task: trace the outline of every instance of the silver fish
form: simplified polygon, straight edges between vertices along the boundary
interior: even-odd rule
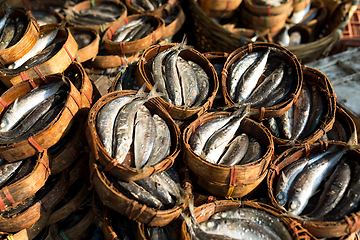
[[[153,118],[155,125],[155,139],[151,153],[149,159],[144,167],[144,168],[153,166],[158,163],[162,160],[169,154],[171,143],[171,136],[169,128],[167,124],[159,115],[155,114],[154,113]]]
[[[139,18],[139,19],[132,21],[126,24],[125,24],[115,31],[112,37],[112,41],[117,42],[122,42],[124,38],[125,40],[126,35],[140,24],[144,22],[146,20],[143,18]]]
[[[24,56],[17,60],[8,67],[10,69],[16,69],[19,67],[29,59],[39,53],[45,48],[53,41],[57,34],[60,27],[57,27],[55,30],[48,32],[42,35],[29,52],[24,55]]]
[[[228,148],[225,152],[224,154],[217,163],[217,164],[221,164],[230,166],[238,164],[243,158],[245,155],[249,145],[249,140],[248,136],[244,133],[242,133],[242,134],[236,137],[229,143],[229,147]]]
[[[249,106],[247,106],[244,111],[241,115],[235,118],[234,118],[228,123],[221,128],[219,129],[212,135],[210,137],[206,142],[202,152],[201,156],[211,163],[215,164],[218,160],[224,151],[224,150],[233,137],[235,133],[238,129],[244,117],[245,118],[249,113]]]
[[[208,76],[202,67],[196,63],[191,61],[188,61],[188,63],[192,66],[196,76],[196,80],[198,89],[197,91],[198,93],[196,97],[196,99],[192,106],[193,107],[197,107],[203,104],[206,99],[207,99],[210,89],[209,77]]]
[[[293,120],[294,122],[293,117],[294,107],[291,107],[291,108],[277,119],[277,121],[282,137],[284,137],[286,139],[290,139],[292,138]]]
[[[329,154],[320,160],[306,166],[302,172],[298,174],[294,181],[294,185],[290,193],[289,210],[290,214],[300,215],[303,210],[307,204],[309,199],[315,192],[324,178],[328,176],[333,170],[336,165],[346,151],[345,148],[341,150],[334,153]]]
[[[11,130],[19,121],[19,120],[47,98],[55,94],[59,89],[62,86],[67,83],[61,81],[56,82],[39,87],[32,90],[28,93],[21,97],[16,99],[15,101],[4,114],[1,120],[0,127],[0,131],[3,132]]]
[[[180,106],[184,103],[183,102],[181,90],[181,86],[179,77],[176,65],[177,65],[177,60],[180,53],[181,49],[178,49],[171,53],[167,57],[165,65],[165,79],[168,92],[169,96],[171,100],[175,106]]]
[[[195,71],[193,69],[187,61],[180,57],[179,56],[177,63],[177,67],[180,78],[183,102],[183,106],[188,107],[192,106],[194,103],[198,94],[198,89]]]
[[[249,142],[248,150],[243,158],[238,164],[244,164],[251,163],[256,161],[262,157],[263,151],[261,145],[255,138],[251,138]]]
[[[290,18],[291,22],[295,23],[296,24],[300,22],[301,22],[301,21],[306,15],[309,11],[310,9],[311,3],[308,3],[305,8],[297,12],[293,12],[292,16]]]
[[[264,55],[256,62],[248,68],[244,74],[242,75],[236,90],[236,103],[240,103],[244,101],[248,98],[255,87],[256,86],[259,79],[264,70],[270,51],[270,49],[268,49]]]
[[[238,219],[251,221],[268,228],[273,231],[283,240],[291,240],[292,238],[288,231],[284,225],[279,218],[273,215],[267,213],[267,212],[252,208],[242,207],[238,207],[240,208],[236,208],[224,211],[218,212],[212,215],[210,219]]]
[[[275,118],[270,118],[265,121],[265,125],[269,130],[273,136],[278,138],[279,136],[280,138],[280,130],[276,121]]]
[[[148,160],[152,151],[154,145],[155,137],[155,124],[151,114],[149,110],[143,105],[138,109],[135,120],[134,141],[134,151],[135,167],[140,170],[145,164]]]

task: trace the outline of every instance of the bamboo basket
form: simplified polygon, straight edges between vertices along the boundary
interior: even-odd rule
[[[199,3],[202,9],[209,17],[218,18],[228,18],[233,16],[235,12],[234,11],[239,7],[242,2],[242,0],[206,0],[199,0]]]
[[[65,76],[65,79],[69,87],[69,94],[62,110],[54,120],[43,129],[32,136],[29,139],[8,144],[6,143],[0,143],[0,154],[10,162],[26,158],[34,155],[39,152],[42,152],[57,143],[69,126],[73,117],[81,108],[81,96],[79,92],[72,83]],[[43,79],[39,78],[29,81],[23,82],[7,90],[1,97],[3,99],[3,103],[0,107],[0,112],[1,114],[8,108],[3,106],[8,106],[14,102],[17,98],[22,96],[31,91],[35,86],[42,86],[46,84],[44,80],[48,83],[62,80],[62,75],[50,75]]]
[[[171,13],[173,12],[177,13],[174,21],[167,25],[165,25],[163,34],[161,38],[161,39],[165,39],[164,40],[176,34],[182,27],[185,21],[186,16],[182,9],[180,5],[176,5],[174,10],[169,13],[169,15],[173,15]]]
[[[339,142],[332,141],[328,142],[320,142],[303,147],[295,147],[287,150],[280,155],[273,163],[270,168],[267,178],[268,193],[271,201],[273,205],[281,211],[287,212],[285,208],[280,206],[277,202],[275,198],[274,187],[277,181],[279,174],[281,174],[281,170],[293,162],[303,157],[311,154],[318,153],[323,150],[325,150],[329,147],[333,145],[337,145],[343,147],[347,146],[345,142]],[[356,212],[351,214],[351,216],[347,216],[341,220],[337,221],[302,221],[298,220],[310,233],[319,238],[343,237],[359,230],[359,226],[356,224],[360,214],[360,210]],[[357,158],[359,158],[360,151],[356,150],[350,150],[345,154]]]
[[[68,171],[70,172],[70,176],[69,185],[71,185],[79,179],[88,178],[89,176],[89,168],[88,166],[89,152],[85,147],[85,152],[81,153],[77,160],[71,165],[69,166]]]
[[[80,25],[72,23],[70,18],[67,16],[65,17],[69,26],[74,27],[81,27],[90,28],[94,30],[99,34],[103,34],[106,30],[108,28],[113,25],[118,23],[118,22],[123,20],[127,15],[127,9],[125,5],[121,1],[113,0],[99,0],[95,1],[84,1],[77,4],[72,8],[73,11],[78,12],[82,10],[97,6],[107,2],[110,3],[116,4],[121,6],[124,10],[119,17],[115,21],[111,22],[107,22],[103,24],[99,25]]]
[[[152,14],[156,16],[162,17],[164,13],[164,12],[168,12],[172,10],[177,4],[177,0],[168,0],[167,3],[162,4],[162,6],[158,8],[157,8],[153,11],[145,10],[147,11],[141,11],[141,10],[136,8],[132,5],[131,0],[125,0],[125,3],[128,10],[130,14]]]
[[[356,144],[358,143],[358,138],[356,130],[356,125],[354,121],[345,110],[338,106],[336,106],[335,121],[339,121],[345,129],[347,137],[349,138],[344,141],[345,142],[351,141],[349,140],[354,132],[354,139],[350,140],[353,141],[355,145]],[[340,140],[335,140],[338,141]]]
[[[201,66],[207,74],[209,78],[209,84],[210,88],[207,100],[202,106],[196,107],[178,107],[171,104],[166,101],[162,98],[158,100],[169,113],[172,118],[180,120],[185,120],[190,118],[194,116],[199,116],[211,108],[216,95],[218,90],[218,81],[216,73],[211,63],[200,53],[194,49],[185,49],[180,52],[179,56],[180,56],[186,60],[190,60],[193,61]],[[138,85],[138,86],[142,86],[145,82],[148,89],[152,90],[153,84],[151,69],[151,64],[154,58],[158,53],[163,51],[177,44],[165,44],[163,45],[155,45],[150,47],[145,50],[141,57],[139,61],[138,66],[135,72],[135,79]]]
[[[0,211],[4,211],[15,207],[20,204],[26,199],[33,195],[44,185],[50,174],[49,161],[49,157],[47,151],[40,153],[37,157],[36,165],[30,173],[19,180],[2,188],[0,191],[0,196],[2,204],[0,206]]]
[[[135,200],[130,199],[125,196],[118,191],[109,181],[99,165],[95,163],[95,159],[91,153],[90,158],[90,175],[91,182],[95,189],[103,204],[112,209],[126,216],[131,220],[150,225],[151,226],[164,226],[166,225],[178,217],[186,207],[184,202],[179,205],[167,210],[158,210],[139,203]],[[188,199],[188,195],[185,199]]]
[[[36,222],[29,227],[20,231],[16,233],[8,234],[0,234],[1,237],[6,237],[6,239],[21,240],[31,240],[35,238],[42,230],[45,226],[48,219],[50,215],[51,211],[46,211],[48,212],[44,212]]]
[[[264,16],[278,15],[282,13],[287,12],[288,15],[290,15],[292,11],[292,2],[290,1],[285,1],[287,2],[281,4],[278,6],[273,6],[259,5],[255,3],[251,0],[244,0],[244,6],[252,13],[257,15]]]
[[[27,209],[23,212],[14,216],[9,218],[0,216],[0,231],[5,232],[16,232],[20,231],[29,227],[39,220],[41,215],[48,211],[61,199],[67,188],[68,178],[68,173],[64,172],[61,176],[60,180],[56,184],[43,198]]]
[[[241,7],[240,9],[241,21],[244,27],[252,29],[259,30],[260,32],[264,32],[268,31],[268,32],[276,34],[278,32],[284,27],[289,12],[288,11],[284,11],[276,15],[257,15],[251,12],[245,7]]]
[[[197,119],[185,128],[183,136],[184,155],[183,159],[190,171],[191,177],[198,186],[213,195],[218,196],[222,196],[227,198],[234,197],[232,198],[242,197],[253,191],[263,180],[267,174],[269,165],[274,152],[274,144],[271,135],[265,127],[258,123],[248,118],[243,119],[238,130],[239,133],[246,133],[250,137],[256,138],[262,144],[264,153],[261,158],[254,162],[249,164],[229,166],[217,164],[212,164],[194,153],[189,144],[190,137],[201,124],[230,114],[226,112],[210,112]]]
[[[86,213],[75,225],[68,228],[62,230],[60,229],[59,228],[60,232],[53,238],[56,240],[61,240],[65,239],[64,236],[67,239],[81,239],[83,235],[87,232],[89,227],[93,224],[93,221],[95,216],[94,212],[92,208],[88,208]]]
[[[94,100],[96,100],[95,92],[92,81],[91,81],[81,63],[80,63],[76,61],[72,63],[71,63],[69,67],[65,70],[65,75],[68,73],[70,74],[69,79],[74,85],[77,88],[81,95],[81,107],[89,110]],[[72,72],[75,74],[71,75],[70,73]]]
[[[133,61],[137,59],[139,55],[139,53],[133,53],[135,54],[115,55],[101,54],[100,56],[99,54],[94,58],[96,59],[90,60],[85,62],[86,65],[92,68],[99,69],[104,69],[118,67],[122,65],[128,65],[128,63]]]
[[[79,156],[84,150],[86,145],[86,141],[84,141],[84,137],[86,120],[87,115],[78,116],[74,119],[71,127],[68,133],[60,139],[58,143],[53,146],[55,149],[59,143],[62,147],[62,148],[55,152],[53,152],[53,156],[51,162],[51,170],[52,174],[56,174],[61,172],[70,166],[73,162],[77,160]],[[67,142],[65,143],[62,142],[67,140]],[[49,151],[53,149],[50,148]]]
[[[100,41],[100,37],[97,32],[93,29],[91,29],[83,27],[69,27],[69,30],[74,37],[77,34],[86,33],[91,35],[92,39],[91,43],[84,47],[80,49],[78,49],[77,58],[80,63],[90,60],[90,59],[94,59],[98,53]]]
[[[150,111],[152,114],[156,113],[166,122],[169,128],[171,136],[171,142],[170,153],[165,159],[153,166],[146,169],[140,170],[130,167],[118,163],[116,159],[111,158],[104,148],[102,143],[97,133],[96,126],[96,117],[100,109],[108,102],[122,96],[137,94],[136,91],[130,90],[125,91],[118,91],[107,94],[98,100],[91,109],[87,120],[86,135],[89,146],[95,158],[102,167],[111,174],[127,182],[129,182],[145,178],[157,173],[165,171],[173,165],[175,159],[180,151],[180,131],[179,129],[171,117],[156,99],[151,99],[144,104]]]
[[[247,54],[252,52],[270,49],[276,51],[277,55],[273,57],[278,58],[284,62],[291,66],[295,73],[294,82],[296,87],[292,94],[281,102],[277,104],[270,107],[257,109],[250,109],[254,113],[251,117],[260,121],[267,118],[276,117],[280,116],[290,109],[294,102],[299,96],[303,79],[302,69],[300,64],[295,55],[288,50],[276,44],[268,43],[253,43],[242,47],[236,50],[230,54],[224,66],[222,73],[221,83],[222,87],[222,92],[227,106],[231,106],[235,103],[230,97],[228,90],[228,83],[229,79],[228,74],[230,67],[234,62]]]
[[[66,200],[66,195],[64,196],[65,204],[61,206],[56,210],[55,211],[53,210],[48,221],[47,220],[47,225],[50,225],[59,221],[70,215],[73,211],[74,212],[80,208],[84,202],[89,193],[88,184],[88,183],[84,184],[79,188],[78,189],[79,186],[74,184],[75,188],[71,186],[69,187],[68,192],[69,193],[77,191],[75,197],[69,200]],[[83,181],[81,180],[77,180],[82,183]],[[56,208],[57,206],[58,205],[54,206]],[[60,204],[62,203],[57,203]]]
[[[321,93],[323,94],[326,105],[326,110],[324,111],[324,115],[321,119],[321,123],[313,133],[309,136],[303,139],[295,140],[295,146],[312,144],[321,138],[326,132],[330,131],[335,121],[336,107],[336,96],[329,80],[323,73],[316,69],[303,66],[302,68],[304,81],[310,86],[315,85],[321,89]],[[277,149],[281,152],[289,148],[293,146],[285,146],[289,141],[285,139],[278,138],[274,136],[274,141],[277,145]]]
[[[136,14],[125,18],[112,26],[106,31],[103,37],[104,45],[107,52],[111,54],[117,54],[121,55],[130,54],[134,54],[141,51],[154,44],[162,37],[165,30],[165,24],[163,19],[159,17],[152,15],[146,15]],[[120,42],[118,43],[111,40],[114,32],[122,26],[130,22],[138,19],[143,16],[147,16],[151,19],[147,20],[156,28],[147,36],[140,39],[134,41],[124,42]]]
[[[4,65],[9,64],[19,59],[23,56],[30,51],[37,41],[39,37],[39,27],[36,21],[30,12],[25,9],[17,8],[9,16],[9,18],[14,19],[17,17],[20,17],[26,20],[28,23],[24,34],[18,42],[10,47],[0,50],[0,63]]]
[[[279,218],[280,220],[288,230],[290,234],[294,240],[307,239],[316,239],[304,228],[295,221],[290,218],[283,216],[281,212],[274,208],[265,204],[259,202],[247,201],[238,201],[221,200],[206,204],[205,204],[195,208],[195,214],[196,220],[200,223],[208,220],[215,213],[232,209],[244,207],[257,209]],[[187,227],[184,221],[183,221],[181,229],[181,236],[183,240],[190,240],[191,238],[188,232]]]
[[[61,28],[58,34],[55,39],[63,37],[67,40],[59,52],[47,61],[39,65],[17,74],[10,75],[6,75],[0,72],[0,79],[5,86],[9,88],[14,85],[21,83],[22,81],[26,81],[30,79],[41,77],[41,78],[45,78],[45,76],[57,73],[61,73],[75,60],[78,46],[76,42],[67,28]],[[40,27],[40,35],[55,30],[60,24],[48,24]]]

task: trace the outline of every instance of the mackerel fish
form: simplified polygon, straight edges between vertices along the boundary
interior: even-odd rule
[[[249,145],[245,155],[238,164],[241,165],[251,163],[256,161],[262,157],[263,153],[263,151],[260,143],[254,138],[250,138]]]
[[[248,136],[244,133],[243,133],[233,139],[229,144],[229,146],[227,150],[226,150],[224,154],[217,163],[217,164],[221,164],[230,166],[238,164],[243,158],[245,155],[249,145],[249,140]]]
[[[180,80],[182,92],[182,97],[185,108],[186,107],[192,106],[195,102],[199,92],[196,80],[197,76],[193,68],[187,61],[180,57],[177,61],[177,69],[180,76]]]
[[[197,93],[197,95],[195,101],[192,106],[193,107],[197,107],[203,104],[206,100],[209,94],[210,88],[209,78],[204,70],[201,66],[196,63],[192,61],[188,61],[189,64],[193,69],[195,73],[196,84],[198,88]]]

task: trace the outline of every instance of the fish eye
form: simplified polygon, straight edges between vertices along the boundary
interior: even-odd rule
[[[279,205],[284,206],[286,202],[285,201],[285,197],[283,193],[278,193],[276,196],[276,200],[278,201]]]
[[[3,119],[0,125],[0,128],[5,128],[8,123],[8,121],[5,117],[5,119]]]
[[[298,208],[299,204],[298,201],[294,200],[295,201],[291,201],[289,206],[291,210],[296,210],[294,209]]]

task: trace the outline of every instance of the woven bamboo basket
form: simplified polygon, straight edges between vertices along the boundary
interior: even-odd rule
[[[104,34],[103,39],[106,51],[112,54],[117,54],[122,55],[129,54],[133,54],[145,49],[150,46],[154,44],[159,40],[160,40],[164,33],[165,28],[165,24],[163,19],[157,16],[151,15],[147,15],[138,14],[132,15],[127,17],[110,27]],[[151,25],[156,28],[150,34],[145,37],[138,40],[126,42],[120,42],[118,43],[111,40],[114,32],[122,26],[130,22],[138,19],[143,16],[147,16],[150,18],[147,22],[151,23]]]
[[[182,27],[185,21],[186,16],[182,9],[180,5],[177,5],[173,11],[171,11],[176,13],[177,13],[175,19],[170,24],[166,25],[165,26],[163,34],[161,38],[162,39],[166,39],[176,34]],[[170,11],[170,14],[168,15],[172,15]]]
[[[233,11],[235,10],[239,7],[242,2],[242,0],[206,0],[199,0],[199,3],[202,9],[209,17],[220,18],[228,18],[233,16],[235,12]]]
[[[198,116],[202,115],[206,111],[211,108],[212,105],[218,90],[218,81],[216,73],[211,63],[200,53],[194,49],[186,49],[181,51],[179,55],[186,60],[190,60],[193,61],[201,66],[207,74],[209,78],[209,87],[210,85],[209,94],[207,100],[202,106],[196,107],[178,107],[165,101],[163,98],[159,98],[159,101],[174,119],[185,120],[197,115]],[[152,89],[154,83],[153,83],[151,71],[151,64],[154,58],[158,53],[163,51],[177,44],[170,43],[172,44],[156,45],[152,46],[146,49],[142,55],[139,61],[138,66],[135,73],[135,79],[138,85],[138,86],[142,86],[145,82],[148,89]]]
[[[228,84],[229,78],[227,75],[229,71],[231,65],[237,60],[249,53],[256,51],[266,50],[270,48],[278,53],[275,57],[286,63],[293,69],[294,73],[294,82],[295,87],[292,93],[288,98],[283,100],[282,102],[270,107],[266,108],[263,107],[259,109],[250,109],[254,113],[251,117],[260,121],[267,118],[276,117],[280,116],[290,109],[294,102],[299,96],[303,79],[302,75],[302,69],[300,64],[295,55],[288,50],[276,44],[268,43],[253,43],[242,47],[236,50],[230,54],[224,66],[222,73],[221,83],[222,87],[222,91],[225,101],[226,105],[230,106],[234,104],[234,101],[230,97],[228,90]]]
[[[73,121],[72,125],[68,133],[59,140],[59,142],[49,149],[50,153],[52,152],[51,166],[51,170],[52,174],[56,174],[61,172],[70,166],[73,162],[77,160],[79,156],[84,150],[86,145],[86,141],[84,141],[84,137],[86,120],[86,115],[81,116],[76,116]]]
[[[14,19],[17,17],[25,18],[28,23],[24,34],[22,37],[17,43],[10,47],[0,50],[0,63],[4,65],[11,63],[19,59],[32,49],[39,37],[39,27],[36,21],[30,12],[26,10],[21,8],[16,8],[9,16],[9,18]]]
[[[286,209],[278,204],[275,198],[274,188],[280,173],[281,175],[281,170],[293,162],[301,158],[311,154],[318,153],[324,150],[333,145],[337,145],[340,147],[345,147],[347,143],[341,142],[329,141],[331,142],[320,142],[303,147],[296,147],[289,149],[284,152],[275,160],[271,166],[267,179],[268,193],[271,201],[274,206],[280,210],[286,213]],[[359,227],[357,223],[360,211],[357,211],[339,221],[304,221],[298,220],[310,233],[319,238],[343,237],[359,230]],[[350,150],[345,154],[358,160],[360,152],[357,150]]]
[[[49,218],[51,211],[46,211],[48,212],[44,212],[36,222],[29,227],[20,231],[16,233],[9,234],[3,233],[5,234],[0,234],[0,236],[6,238],[4,239],[23,240],[31,240],[35,238],[42,230],[45,226],[47,221]]]
[[[347,142],[349,141],[353,133],[354,133],[352,141],[356,144],[358,143],[358,138],[356,130],[356,125],[354,121],[345,110],[338,106],[336,106],[336,108],[335,121],[339,121],[342,126],[344,127],[346,134],[347,138],[346,140],[342,140],[338,139],[335,141],[340,141]]]
[[[184,203],[181,203],[171,209],[165,210],[159,210],[149,207],[134,200],[128,198],[119,192],[109,181],[99,165],[95,163],[95,159],[91,153],[90,158],[90,169],[91,175],[90,179],[93,186],[101,200],[103,204],[112,209],[126,216],[131,220],[146,224],[152,226],[164,226],[179,217],[186,207]],[[188,195],[185,199],[188,199]]]
[[[67,16],[65,17],[69,26],[74,27],[83,27],[90,28],[94,30],[99,34],[103,34],[106,30],[108,28],[113,25],[118,23],[118,22],[123,20],[127,15],[127,9],[125,5],[121,1],[113,0],[99,0],[97,1],[84,1],[77,4],[72,8],[73,11],[78,12],[82,10],[97,6],[102,4],[103,3],[110,3],[119,5],[124,10],[120,15],[117,20],[116,20],[112,22],[107,22],[103,24],[99,25],[80,25],[72,23],[70,18]]]
[[[242,197],[253,191],[263,180],[267,174],[269,165],[274,152],[274,144],[271,135],[265,127],[258,123],[248,118],[243,119],[238,130],[239,133],[246,133],[250,137],[256,138],[262,144],[264,154],[260,159],[252,163],[241,165],[228,166],[216,164],[212,164],[194,153],[189,144],[190,137],[201,124],[230,114],[226,112],[210,112],[198,118],[187,127],[185,128],[183,136],[184,155],[183,159],[189,168],[193,181],[201,188],[213,195],[227,197],[227,198],[234,197],[232,198]]]
[[[75,223],[75,225],[68,227],[65,229],[59,229],[60,232],[55,236],[54,235],[54,240],[73,239],[81,239],[89,229],[89,228],[93,223],[95,215],[93,209],[91,208],[87,208],[81,211],[86,211],[79,221]]]
[[[264,16],[277,15],[286,12],[290,15],[292,11],[292,2],[290,1],[285,1],[287,2],[281,4],[278,6],[273,6],[259,5],[255,3],[251,0],[244,0],[244,4],[247,9],[252,13],[257,15]]]
[[[47,61],[39,65],[17,74],[10,75],[6,75],[0,72],[0,79],[5,86],[9,88],[14,85],[18,84],[29,79],[31,79],[39,77],[44,78],[45,76],[57,73],[62,73],[75,59],[76,54],[78,49],[78,45],[67,28],[61,28],[58,34],[55,39],[65,37],[66,41],[63,46],[59,52]],[[60,24],[48,24],[40,27],[40,35],[51,31],[56,29]]]
[[[98,53],[100,41],[100,37],[97,32],[93,29],[91,29],[83,27],[69,27],[69,30],[73,36],[76,36],[76,34],[80,34],[85,33],[91,35],[92,40],[90,44],[82,48],[78,49],[77,58],[79,61],[81,63],[95,58]]]
[[[153,11],[145,10],[147,11],[141,11],[141,10],[136,8],[132,5],[131,0],[125,0],[125,3],[128,10],[130,14],[149,14],[149,13],[157,16],[162,17],[164,13],[165,12],[172,11],[170,10],[176,6],[178,1],[176,0],[168,0],[167,3],[162,4],[162,6],[158,8],[157,8]]]
[[[315,85],[320,88],[326,103],[326,109],[322,118],[321,119],[321,124],[317,128],[312,134],[305,138],[301,139],[295,141],[295,146],[311,144],[315,142],[321,138],[326,132],[330,131],[335,121],[336,107],[336,96],[329,80],[325,75],[318,70],[304,66],[302,68],[303,76],[303,80],[307,83],[309,87]],[[274,141],[277,145],[277,149],[281,152],[293,146],[284,146],[289,140],[274,137]]]
[[[97,133],[96,126],[96,117],[100,109],[108,102],[121,96],[136,94],[136,91],[130,90],[118,91],[107,94],[101,98],[94,104],[89,113],[86,130],[86,135],[89,146],[95,158],[103,168],[111,174],[125,181],[129,182],[145,178],[157,173],[165,171],[173,165],[175,159],[180,151],[180,130],[171,117],[156,99],[151,99],[144,104],[150,111],[152,114],[156,113],[166,122],[169,128],[171,136],[171,143],[170,152],[166,158],[154,166],[142,170],[138,170],[118,163],[116,159],[111,158],[104,148]]]
[[[200,223],[208,220],[215,213],[232,209],[244,207],[248,208],[252,208],[263,211],[269,214],[279,218],[284,225],[288,230],[290,234],[294,240],[307,239],[316,239],[304,228],[297,222],[287,217],[283,216],[281,212],[274,208],[265,204],[259,202],[247,201],[238,201],[220,200],[211,203],[205,204],[195,208],[195,214],[196,220]],[[182,239],[187,240],[191,239],[185,222],[182,223],[181,233]]]
[[[29,227],[37,221],[39,220],[40,216],[51,209],[62,197],[64,195],[67,188],[68,180],[68,173],[64,172],[59,180],[50,190],[43,198],[30,207],[24,211],[12,217],[4,217],[0,216],[0,231],[5,232],[16,232],[20,231]]]
[[[20,204],[26,199],[33,195],[44,185],[50,174],[49,161],[49,157],[47,151],[38,154],[36,164],[32,171],[28,174],[19,180],[4,187],[0,191],[0,196],[2,204],[0,206],[0,211],[5,211],[14,208]]]
[[[88,178],[89,176],[89,169],[88,165],[89,153],[89,149],[88,151],[85,147],[85,152],[81,153],[76,161],[74,161],[72,165],[70,165],[68,169],[70,173],[69,172],[70,176],[69,184],[71,185],[77,181],[79,179]]]
[[[124,55],[115,55],[103,54],[99,53],[95,58],[96,59],[90,60],[85,62],[86,65],[92,68],[99,69],[104,69],[118,67],[122,65],[128,65],[128,63],[133,61],[137,59],[139,55],[139,53],[128,54]]]
[[[69,87],[69,93],[64,107],[57,117],[43,129],[32,136],[29,139],[8,144],[9,143],[0,143],[0,154],[10,162],[26,158],[34,155],[39,152],[42,152],[57,143],[61,137],[70,127],[69,125],[74,116],[81,108],[81,96],[79,92],[72,83],[65,77]],[[35,86],[42,86],[48,83],[62,80],[62,75],[50,75],[44,79],[38,78],[31,81],[22,82],[6,91],[1,97],[4,101],[0,108],[0,113],[3,113],[7,108],[11,104],[19,97],[20,97],[31,91]]]
[[[69,187],[68,191],[66,195],[65,195],[63,199],[64,201],[59,202],[54,208],[46,225],[50,225],[59,221],[70,215],[73,211],[74,212],[80,208],[84,202],[89,193],[89,187],[88,183],[83,184],[83,180],[78,180],[78,182]],[[67,194],[73,194],[75,194],[75,195],[72,199],[67,198]],[[78,183],[80,182],[81,186],[80,188]]]
[[[65,70],[64,74],[68,76],[69,79],[74,85],[77,88],[81,95],[81,107],[89,110],[94,100],[96,100],[95,92],[92,81],[91,81],[81,63],[75,61],[70,64],[70,66]]]

